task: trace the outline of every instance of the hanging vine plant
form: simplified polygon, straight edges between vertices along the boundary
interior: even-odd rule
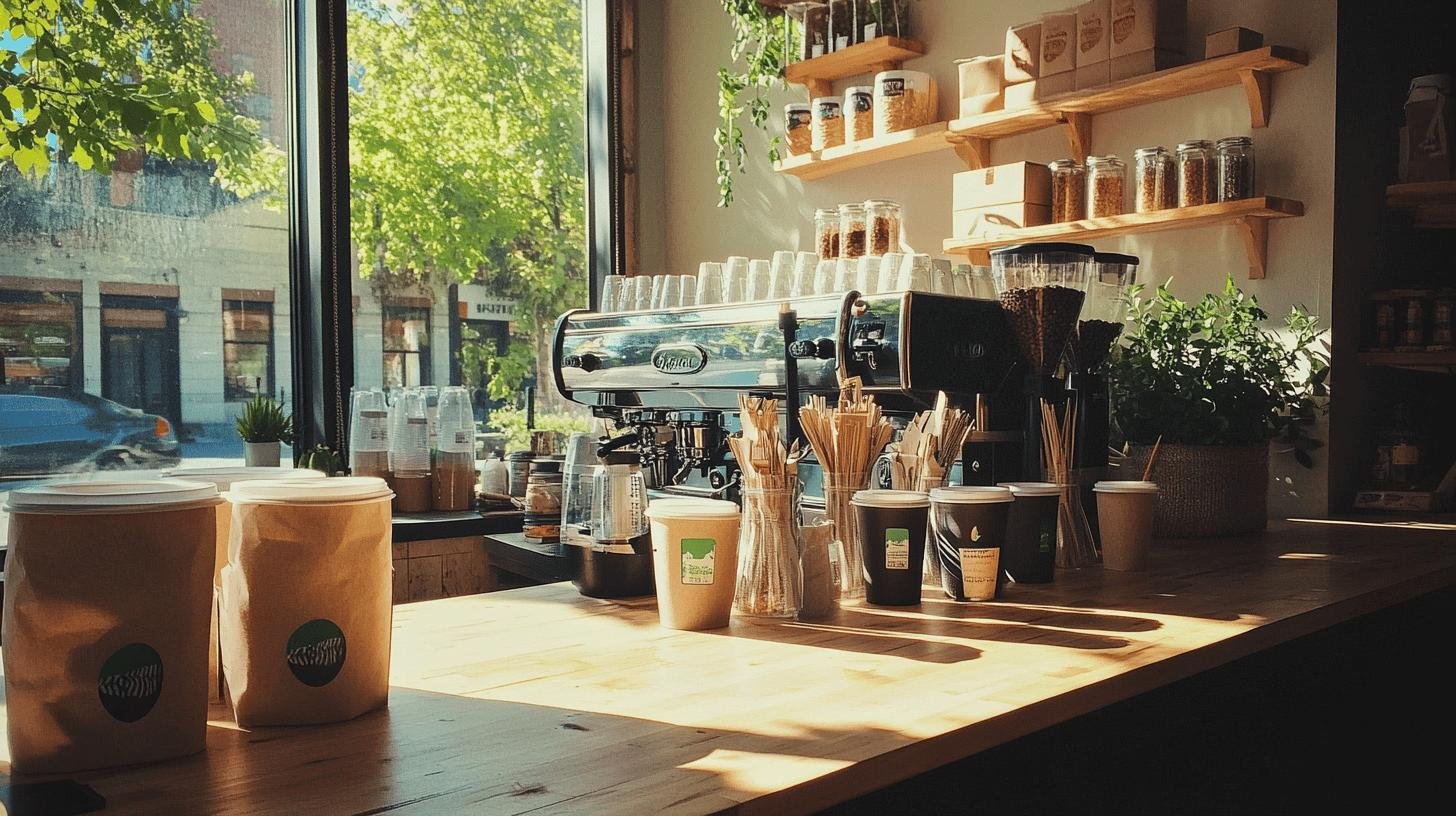
[[[743,123],[769,134],[770,102],[767,93],[774,88],[788,88],[783,76],[784,61],[783,44],[788,15],[771,11],[756,0],[719,0],[733,25],[733,40],[729,66],[718,68],[719,94],[718,125],[715,135],[717,177],[720,207],[728,207],[733,201],[734,174],[744,172],[747,155]],[[771,134],[768,139],[768,159],[776,162],[780,157],[781,136]]]

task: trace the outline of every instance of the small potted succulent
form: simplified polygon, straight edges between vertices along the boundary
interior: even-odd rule
[[[1284,316],[1282,333],[1263,328],[1268,315],[1229,279],[1221,293],[1210,293],[1194,304],[1177,299],[1164,283],[1148,298],[1139,285],[1128,292],[1129,328],[1110,366],[1112,415],[1128,446],[1123,468],[1141,474],[1157,441],[1162,441],[1150,476],[1161,489],[1154,521],[1156,535],[1164,537],[1200,537],[1255,532],[1266,527],[1271,441],[1305,468],[1313,467],[1311,452],[1323,444],[1307,433],[1324,408],[1329,362],[1316,317],[1297,307]]]
[[[293,423],[290,415],[285,413],[281,404],[260,395],[249,401],[236,421],[237,430],[244,443],[244,457],[246,466],[275,467],[280,464],[282,443],[291,443],[293,436]]]

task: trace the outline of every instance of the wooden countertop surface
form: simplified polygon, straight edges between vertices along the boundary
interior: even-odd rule
[[[390,709],[337,725],[240,731],[217,709],[206,754],[145,767],[79,774],[109,801],[108,813],[485,813],[810,812],[1335,623],[1456,583],[1456,529],[1331,522],[1277,524],[1263,537],[1221,541],[1158,542],[1149,573],[1119,574],[1096,569],[1059,574],[1056,584],[1014,587],[1004,602],[961,605],[929,597],[919,609],[845,607],[830,622],[734,622],[729,629],[704,634],[660,629],[652,601],[619,604],[582,598],[566,583],[397,607]],[[0,764],[0,785],[9,784],[8,764]]]

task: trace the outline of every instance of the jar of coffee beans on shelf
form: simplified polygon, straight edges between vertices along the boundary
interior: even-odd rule
[[[787,148],[790,155],[803,155],[811,152],[812,134],[812,119],[811,106],[806,103],[791,103],[784,106],[785,116],[785,129]]]
[[[1216,202],[1213,186],[1213,180],[1216,170],[1215,154],[1212,143],[1206,140],[1194,140],[1180,143],[1177,148],[1178,184],[1177,207],[1197,206]]]
[[[846,203],[839,206],[840,258],[857,258],[865,255],[866,245],[866,210],[863,204]]]
[[[845,136],[841,97],[836,96],[815,98],[812,102],[812,149],[816,151],[843,145]]]
[[[1053,223],[1062,223],[1079,220],[1086,218],[1086,170],[1080,163],[1070,159],[1059,159],[1049,163],[1051,182],[1051,218]]]
[[[1126,170],[1126,164],[1116,156],[1088,156],[1086,173],[1087,185],[1088,217],[1095,218],[1118,215],[1125,212],[1124,193]]]
[[[898,202],[881,199],[872,199],[864,202],[865,216],[868,226],[869,255],[880,256],[893,252],[901,252],[902,208]]]
[[[1255,175],[1255,157],[1253,143],[1249,137],[1238,136],[1220,139],[1216,144],[1219,183],[1218,188],[1218,201],[1227,201],[1249,198],[1254,195]]]
[[[839,213],[836,208],[821,208],[816,210],[814,218],[817,253],[822,260],[833,260],[838,258],[840,250]]]
[[[1176,201],[1174,180],[1175,170],[1171,155],[1161,146],[1138,148],[1134,154],[1135,200],[1135,211],[1140,213],[1156,211],[1173,207]]]
[[[874,135],[874,109],[872,88],[868,86],[855,86],[847,89],[844,96],[843,111],[845,120],[846,142],[851,144],[871,139]]]

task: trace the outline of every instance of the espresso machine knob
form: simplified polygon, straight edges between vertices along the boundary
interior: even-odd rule
[[[566,368],[576,368],[584,371],[589,372],[599,369],[602,365],[602,360],[598,355],[591,353],[565,355],[562,359],[561,365]]]
[[[828,338],[820,338],[813,340],[799,340],[789,345],[790,356],[800,359],[813,359],[830,360],[835,358],[835,344],[833,340]]]

